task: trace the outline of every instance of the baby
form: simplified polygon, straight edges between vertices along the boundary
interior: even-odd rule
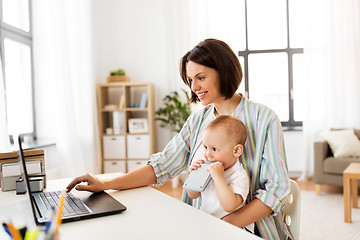
[[[245,142],[247,138],[247,131],[242,121],[235,117],[228,115],[222,115],[217,118],[208,125],[205,130],[202,138],[202,142],[205,150],[204,156],[206,160],[212,162],[208,167],[208,171],[210,172],[212,179],[202,193],[189,190],[187,192],[190,198],[194,199],[201,196],[201,207],[200,209],[208,213],[221,219],[225,216],[245,205],[245,203],[249,190],[249,179],[247,173],[240,162],[239,158],[243,152]],[[204,159],[199,159],[193,161],[189,168],[190,173],[204,163]],[[254,228],[254,224],[250,224],[245,228],[253,233]]]

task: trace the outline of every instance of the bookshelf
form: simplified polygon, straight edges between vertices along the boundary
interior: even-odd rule
[[[98,111],[101,152],[101,173],[122,172],[128,172],[146,164],[146,162],[154,152],[155,148],[154,113],[153,86],[149,83],[127,82],[113,83],[99,84],[97,93],[98,99]]]

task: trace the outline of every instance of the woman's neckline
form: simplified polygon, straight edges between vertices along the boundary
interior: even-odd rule
[[[219,113],[214,103],[214,113],[215,117],[217,117],[221,115],[232,115],[233,113],[240,103],[242,99],[242,95],[237,93],[236,92],[232,98],[225,101],[230,101],[226,104],[230,104],[232,105],[226,113],[220,114]]]

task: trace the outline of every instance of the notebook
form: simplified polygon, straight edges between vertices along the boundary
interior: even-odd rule
[[[103,191],[97,193],[83,192],[79,192],[75,194],[67,193],[64,203],[62,218],[63,223],[68,222],[116,214],[125,211],[127,208],[107,193]],[[39,225],[45,224],[48,220],[47,218],[50,216],[49,211],[52,211],[52,207],[54,204],[55,210],[61,195],[66,192],[65,190],[61,191],[45,192],[35,192],[31,191],[28,173],[25,162],[20,136],[19,135],[18,140],[19,147],[18,156],[22,166],[23,178],[25,180],[27,192],[32,210],[34,219],[36,224]]]

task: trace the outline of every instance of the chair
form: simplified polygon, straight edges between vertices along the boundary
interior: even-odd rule
[[[300,190],[298,185],[295,181],[290,179],[290,191],[287,197],[285,205],[283,211],[284,221],[292,235],[295,240],[299,239],[300,221],[300,204],[301,206]]]

